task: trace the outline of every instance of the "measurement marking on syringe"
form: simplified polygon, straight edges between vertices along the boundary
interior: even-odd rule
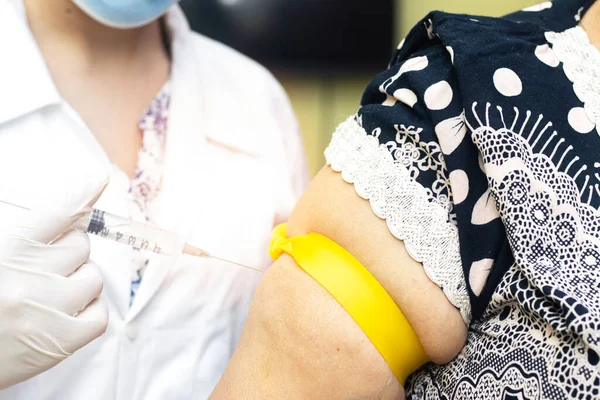
[[[135,244],[138,243],[138,237],[133,235],[129,235],[127,241],[127,243],[131,246],[136,249],[143,250],[148,250],[150,243],[147,239],[143,238],[142,237],[140,246]],[[88,233],[90,233],[101,237],[108,238],[111,232],[111,229],[104,227],[98,233],[97,229],[88,229]],[[116,238],[116,242],[120,242],[124,235],[122,232],[119,231],[115,233]],[[155,253],[160,254],[162,249],[157,243],[152,250]]]

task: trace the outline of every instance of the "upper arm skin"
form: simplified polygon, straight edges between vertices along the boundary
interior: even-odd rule
[[[264,276],[258,288],[237,349],[222,379],[210,398],[217,399],[325,398],[346,399],[373,398],[390,399],[403,397],[403,390],[385,362],[366,336],[347,313],[328,292],[297,266],[292,258],[284,254],[273,265]],[[466,339],[466,327],[458,311],[448,301],[440,289],[427,278],[421,265],[408,255],[402,243],[390,234],[385,223],[374,215],[367,201],[358,197],[353,187],[342,180],[340,175],[325,167],[312,182],[297,205],[288,224],[288,237],[314,232],[320,233],[332,239],[354,255],[377,279],[397,303],[415,330],[426,352],[434,362],[441,363],[449,361],[460,351]]]
[[[441,289],[428,278],[421,264],[413,259],[408,253],[403,243],[390,233],[385,221],[377,217],[372,211],[368,201],[359,197],[351,184],[344,182],[340,175],[328,167],[324,167],[304,194],[296,206],[289,223],[287,232],[289,237],[315,232],[323,235],[331,239],[353,254],[375,277],[395,301],[411,324],[430,359],[439,364],[449,362],[462,348],[466,340],[467,328],[458,310],[447,299]]]

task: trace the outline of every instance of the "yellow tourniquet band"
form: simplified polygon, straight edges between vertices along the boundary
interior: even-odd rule
[[[398,306],[370,272],[352,255],[336,243],[322,235],[313,233],[288,239],[286,235],[286,225],[282,224],[275,228],[270,246],[270,255],[275,261],[284,252],[292,256],[299,266],[330,293],[350,315],[364,332],[383,357],[399,381],[403,386],[408,376],[429,361],[414,331]]]

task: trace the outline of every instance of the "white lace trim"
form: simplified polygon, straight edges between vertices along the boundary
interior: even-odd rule
[[[471,322],[471,308],[462,266],[459,245],[458,228],[448,221],[448,211],[435,201],[424,187],[410,177],[409,172],[401,163],[395,162],[393,157],[385,145],[380,144],[377,138],[369,134],[351,117],[339,126],[333,135],[332,140],[325,152],[326,161],[335,171],[341,172],[343,180],[353,184],[358,195],[363,198],[369,200],[375,214],[386,221],[390,232],[397,238],[403,241],[409,254],[417,261],[421,262],[428,277],[441,288],[450,302],[459,309],[466,324]]]
[[[556,56],[563,64],[563,68],[567,77],[573,84],[574,91],[577,96],[584,104],[584,108],[588,116],[596,126],[596,130],[600,135],[600,96],[597,95],[600,93],[600,52],[591,44],[585,31],[581,27],[577,26],[560,33],[554,32],[546,32],[545,37],[552,46],[553,51]]]
[[[402,164],[407,170],[411,179],[416,180],[421,172],[431,171],[437,176],[431,187],[425,187],[429,197],[433,199],[449,212],[449,220],[456,225],[456,214],[453,209],[454,205],[452,196],[451,187],[440,144],[434,141],[427,142],[421,141],[420,134],[424,129],[411,126],[406,127],[404,124],[395,124],[396,134],[395,140],[391,140],[386,143],[382,143],[393,156],[397,163]],[[370,135],[379,138],[381,132],[381,128],[376,128]],[[361,125],[360,117],[359,119],[359,125]]]

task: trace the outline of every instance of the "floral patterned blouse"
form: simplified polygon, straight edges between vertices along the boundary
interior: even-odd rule
[[[159,193],[163,174],[165,141],[167,132],[169,106],[171,95],[171,86],[169,80],[162,88],[145,111],[139,122],[139,128],[143,135],[142,146],[139,151],[137,165],[130,183],[128,199],[130,219],[153,223],[153,217],[150,206]],[[130,305],[132,304],[140,286],[145,269],[149,262],[149,255],[134,249]]]

